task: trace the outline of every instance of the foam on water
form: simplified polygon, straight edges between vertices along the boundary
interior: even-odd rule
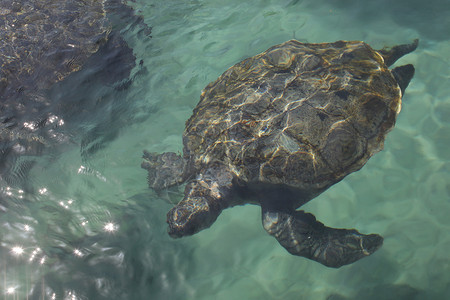
[[[345,0],[335,5],[321,1],[243,1],[233,0],[211,1],[138,1],[133,5],[153,29],[152,39],[137,38],[138,28],[126,29],[122,32],[141,64],[132,71],[133,81],[128,89],[118,92],[98,84],[98,89],[82,89],[83,101],[92,113],[75,115],[59,129],[73,139],[59,151],[48,151],[38,158],[20,157],[14,162],[17,181],[3,182],[0,188],[0,293],[7,299],[53,299],[115,299],[450,299],[450,217],[450,84],[450,27],[448,23],[449,1],[386,1],[369,2]],[[327,225],[333,227],[356,228],[365,233],[380,233],[385,239],[383,247],[370,257],[336,270],[288,253],[261,226],[260,207],[250,205],[226,210],[211,228],[187,238],[173,240],[166,233],[165,215],[172,205],[166,199],[181,199],[181,194],[158,195],[147,188],[145,171],[140,168],[142,151],[182,151],[181,137],[184,125],[198,101],[201,89],[235,63],[292,38],[309,42],[326,42],[338,40],[362,40],[377,48],[421,39],[419,48],[399,61],[396,65],[413,63],[417,72],[406,92],[396,126],[386,139],[384,150],[373,157],[362,170],[352,174],[303,207]],[[63,84],[75,86],[83,80],[72,76]],[[60,98],[66,89],[55,87],[51,95]],[[21,246],[23,254],[12,250]]]

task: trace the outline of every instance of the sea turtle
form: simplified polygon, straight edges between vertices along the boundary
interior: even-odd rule
[[[389,66],[402,56],[416,49],[418,41],[376,51],[362,41],[339,41],[331,43],[307,43],[291,40],[270,48],[264,52],[234,65],[203,90],[198,104],[187,122],[183,137],[183,156],[168,152],[159,155],[145,151],[142,167],[148,170],[148,182],[151,188],[160,190],[186,182],[184,199],[168,212],[169,235],[174,238],[193,234],[211,226],[223,209],[248,203],[261,205],[263,228],[292,254],[306,257],[330,267],[338,267],[351,263],[376,251],[382,244],[383,238],[376,234],[364,235],[353,229],[338,229],[326,227],[311,214],[297,209],[352,172],[359,170],[373,154],[381,150],[388,131],[392,129],[401,107],[401,98],[414,74],[414,67],[409,64],[389,70]]]

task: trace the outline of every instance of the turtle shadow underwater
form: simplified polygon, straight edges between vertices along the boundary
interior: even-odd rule
[[[146,39],[151,39],[151,28],[144,23],[142,17],[136,15],[133,9],[117,0],[84,3],[76,1],[51,5],[45,8],[46,2],[30,1],[23,5],[11,0],[7,10],[3,10],[5,27],[1,34],[8,42],[2,48],[0,78],[0,176],[9,185],[28,185],[25,178],[34,164],[34,158],[44,155],[56,155],[68,147],[80,144],[82,156],[87,157],[101,149],[118,134],[119,130],[134,120],[119,118],[120,113],[132,114],[136,108],[128,95],[128,89],[136,77],[146,73],[146,69],[142,61],[136,64],[136,57],[126,41],[125,36],[129,32]],[[27,19],[38,19],[29,27]],[[52,37],[43,34],[53,28]],[[20,59],[24,53],[29,53],[26,60]],[[90,22],[85,22],[84,18],[91,18]],[[35,43],[42,43],[42,47]]]

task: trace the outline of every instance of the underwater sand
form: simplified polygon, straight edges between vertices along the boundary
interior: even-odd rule
[[[40,157],[20,157],[9,164],[17,166],[18,180],[0,181],[0,299],[259,299],[398,299],[450,299],[450,2],[446,0],[414,1],[339,1],[338,5],[325,1],[248,1],[232,0],[210,1],[158,1],[138,0],[132,5],[153,29],[151,40],[137,37],[138,28],[125,28],[121,32],[142,65],[132,71],[133,81],[128,89],[119,91],[98,84],[97,88],[84,88],[83,73],[75,74],[53,88],[50,94],[54,101],[82,101],[89,111],[76,113],[57,130],[70,137],[71,142],[45,151]],[[180,199],[181,195],[173,194],[160,197],[147,187],[146,173],[140,166],[143,148],[157,152],[182,150],[181,137],[184,125],[198,101],[201,90],[233,64],[292,38],[307,42],[326,42],[338,40],[363,40],[376,48],[409,42],[415,38],[420,38],[420,48],[398,61],[396,65],[413,63],[417,72],[404,96],[403,107],[393,131],[387,137],[384,150],[376,155],[359,171],[352,174],[303,207],[328,226],[359,229],[362,233],[377,233],[386,238],[383,247],[371,256],[339,269],[330,269],[309,260],[291,255],[266,233],[261,225],[260,207],[248,205],[225,210],[211,228],[191,237],[173,240],[166,233],[165,213],[172,207],[167,198]],[[19,166],[34,160],[34,165],[26,177],[21,177]],[[14,247],[21,247],[23,254],[14,253]]]

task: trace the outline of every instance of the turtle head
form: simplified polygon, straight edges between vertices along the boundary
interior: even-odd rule
[[[190,198],[186,198],[168,212],[167,217],[167,222],[169,226],[168,232],[171,237],[176,238],[194,234],[211,226],[217,218],[221,211],[222,210],[216,208],[204,197],[194,197]]]
[[[184,199],[169,211],[167,215],[167,222],[169,226],[168,232],[171,237],[176,238],[194,234],[202,230],[210,227],[215,221],[223,209],[230,206],[231,191],[233,184],[233,176],[224,165],[212,165],[200,173],[198,178],[189,182],[186,186]]]

